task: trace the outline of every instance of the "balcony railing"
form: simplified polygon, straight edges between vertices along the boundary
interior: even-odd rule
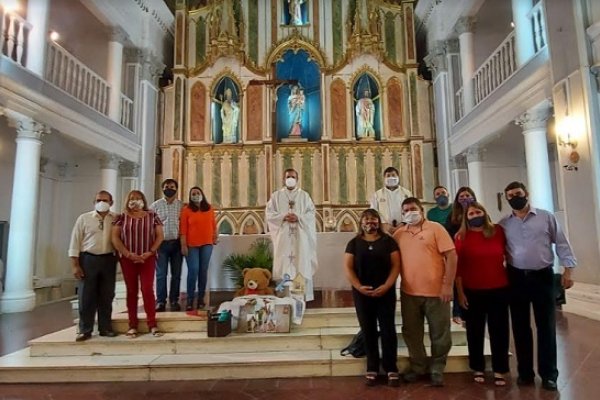
[[[457,121],[461,119],[464,115],[464,104],[463,93],[463,89],[462,87],[456,92],[454,101],[455,107],[455,121]]]
[[[546,46],[547,42],[545,25],[544,2],[540,0],[532,9],[529,14],[529,18],[531,21],[533,33],[534,45],[534,50],[536,54],[542,49]]]
[[[120,97],[120,124],[132,131],[133,131],[133,101],[125,95],[121,94]]]
[[[486,98],[514,74],[517,68],[515,46],[515,35],[512,31],[503,42],[495,50],[489,58],[484,62],[480,68],[475,71],[473,80],[474,94],[474,103],[476,105]]]
[[[109,94],[110,87],[107,82],[77,59],[66,50],[54,42],[49,42],[47,53],[45,79],[85,104],[106,116],[108,114]]]
[[[0,42],[2,55],[6,56],[21,65],[25,67],[25,59],[27,38],[28,34],[31,29],[31,25],[24,19],[16,13],[6,11],[0,4]]]

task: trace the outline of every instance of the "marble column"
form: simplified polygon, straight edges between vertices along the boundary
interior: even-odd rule
[[[469,186],[474,192],[479,202],[483,202],[484,197],[483,172],[483,165],[485,149],[479,145],[473,145],[468,148],[467,153],[468,178]]]
[[[475,71],[473,41],[473,34],[475,26],[475,21],[473,17],[461,17],[458,21],[455,27],[456,32],[458,33],[460,50],[461,73],[463,93],[464,113],[465,115],[471,111],[474,106],[474,99],[473,76]]]
[[[512,0],[512,12],[515,35],[515,50],[517,67],[524,65],[534,54],[534,40],[529,12],[531,11],[533,4],[533,0]]]
[[[118,185],[119,165],[121,161],[119,157],[113,154],[105,154],[100,157],[101,183],[101,190],[107,190],[113,197],[113,205],[111,208],[112,212],[118,210],[118,203],[117,199],[119,198]]]
[[[543,102],[524,113],[516,119],[515,123],[522,128],[525,142],[525,146],[528,184],[527,185],[529,194],[530,204],[535,207],[545,209],[552,212],[554,209],[550,168],[549,164],[547,134],[547,121],[550,116],[551,104],[547,101]]]
[[[33,277],[35,257],[35,247],[37,228],[37,213],[39,197],[40,169],[42,135],[49,132],[48,127],[30,118],[20,114],[6,112],[10,122],[15,124],[17,129],[15,166],[12,193],[9,236],[6,273],[5,290],[0,299],[0,313],[12,313],[30,311],[35,307],[36,301],[33,289]]]
[[[108,44],[107,77],[107,81],[110,85],[109,98],[109,118],[119,123],[120,123],[121,108],[121,93],[123,69],[123,45],[127,38],[127,34],[120,28],[114,28],[111,32],[111,37]]]
[[[27,20],[31,25],[27,40],[27,57],[26,68],[40,76],[44,76],[45,61],[48,33],[48,20],[50,0],[28,0],[27,5]]]

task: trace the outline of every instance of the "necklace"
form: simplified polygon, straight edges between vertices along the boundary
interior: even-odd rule
[[[285,192],[284,192],[288,200],[289,211],[290,210],[294,210],[294,207],[296,203],[295,200],[298,192],[296,191],[291,191],[287,189],[285,189]],[[287,193],[289,192],[293,192],[294,194],[295,195],[291,196]]]

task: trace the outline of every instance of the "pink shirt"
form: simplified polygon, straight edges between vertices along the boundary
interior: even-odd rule
[[[125,213],[117,217],[113,224],[120,227],[120,237],[125,247],[132,253],[139,255],[150,251],[156,236],[156,226],[163,224],[157,214],[149,210],[143,217],[137,218],[132,217]]]

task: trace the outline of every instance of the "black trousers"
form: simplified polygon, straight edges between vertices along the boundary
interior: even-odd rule
[[[91,333],[93,330],[96,313],[98,314],[98,328],[99,332],[106,332],[112,330],[111,318],[112,310],[112,304],[115,294],[116,271],[117,257],[111,254],[103,255],[95,255],[88,253],[80,253],[80,264],[84,273],[84,278],[79,281],[78,291],[79,303],[79,333]]]
[[[381,339],[381,344],[382,350],[381,359],[382,367],[386,373],[393,372],[398,372],[397,361],[397,335],[395,323],[396,299],[395,289],[391,288],[386,294],[381,297],[372,297],[364,296],[353,288],[353,298],[358,320],[361,328],[365,336],[367,363],[367,372],[379,372],[380,360],[378,338],[378,323]]]
[[[497,373],[507,373],[509,369],[509,292],[507,287],[503,288],[480,290],[464,289],[468,302],[468,309],[462,311],[465,319],[469,354],[469,364],[471,369],[475,371],[485,371],[484,344],[486,320],[490,339],[492,358],[492,370]]]
[[[510,307],[513,334],[517,358],[519,377],[526,379],[531,379],[535,376],[533,362],[533,338],[530,317],[532,307],[537,333],[538,373],[543,380],[556,380],[558,376],[557,363],[554,276],[552,267],[548,267],[538,271],[520,270],[509,265],[507,269],[511,292]]]

